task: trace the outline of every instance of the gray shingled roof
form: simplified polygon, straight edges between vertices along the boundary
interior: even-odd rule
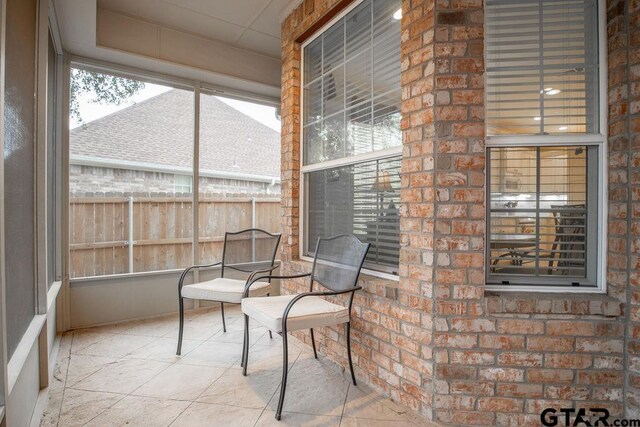
[[[74,129],[70,133],[70,156],[84,156],[115,161],[152,163],[163,166],[192,167],[193,125],[193,96],[191,92],[179,90],[171,90]],[[275,177],[280,177],[280,134],[212,96],[201,96],[200,159],[201,170],[252,174]]]

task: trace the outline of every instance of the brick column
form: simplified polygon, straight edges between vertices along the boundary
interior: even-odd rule
[[[434,254],[434,283],[435,315],[434,348],[435,374],[434,419],[449,423],[490,425],[495,423],[495,416],[492,412],[484,413],[476,409],[492,411],[490,407],[476,408],[476,398],[464,394],[491,396],[485,384],[478,381],[477,363],[495,362],[495,355],[472,349],[478,345],[478,333],[485,331],[492,324],[489,320],[481,318],[484,314],[484,188],[484,119],[483,2],[478,0],[436,1],[435,54],[435,163],[436,177],[433,186],[435,195]],[[486,402],[490,406],[505,402]]]
[[[401,44],[401,61],[403,154],[401,179],[400,264],[399,303],[418,313],[421,319],[420,325],[412,326],[406,325],[403,331],[413,337],[420,337],[415,349],[401,348],[401,363],[409,363],[424,374],[418,383],[404,386],[407,393],[423,395],[421,410],[426,417],[431,418],[433,366],[432,362],[433,298],[434,277],[433,264],[434,257],[435,195],[434,189],[435,175],[435,137],[434,114],[435,101],[433,91],[435,83],[434,43],[435,5],[433,1],[412,1],[404,0],[403,5]]]
[[[609,0],[607,4],[607,19],[609,58],[609,89],[608,93],[609,115],[609,262],[608,281],[613,291],[622,296],[626,293],[628,308],[626,314],[626,336],[625,415],[629,418],[640,418],[640,191],[640,1]]]

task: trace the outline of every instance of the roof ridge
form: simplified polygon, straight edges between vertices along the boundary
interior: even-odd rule
[[[142,100],[139,102],[135,102],[132,104],[123,108],[110,113],[96,119],[88,122],[84,122],[78,126],[74,128],[70,129],[72,131],[76,129],[81,128],[91,123],[92,124],[102,121],[104,119],[110,118],[115,115],[126,111],[134,107],[142,105],[152,100],[156,100],[161,97],[176,90],[175,88],[170,88],[169,90]]]

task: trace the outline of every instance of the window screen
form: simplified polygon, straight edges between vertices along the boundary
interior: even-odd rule
[[[400,78],[400,36],[401,0],[366,0],[360,2],[303,48],[303,136],[303,160],[302,172],[305,185],[303,210],[305,219],[304,255],[312,256],[318,238],[350,233],[371,244],[365,264],[367,268],[397,274],[399,259],[399,206],[401,145],[400,114],[401,91]]]
[[[486,0],[486,107],[487,135],[518,134],[571,134],[598,133],[598,39],[597,0],[573,0],[565,1],[549,0],[527,1],[503,0]]]
[[[36,298],[35,289],[35,255],[34,251],[35,237],[35,215],[34,192],[35,185],[34,114],[35,62],[37,1],[33,0],[9,0],[6,6],[6,57],[4,127],[4,159],[5,269],[6,291],[7,353],[11,357],[35,315]]]
[[[56,99],[57,85],[57,72],[56,65],[58,56],[56,52],[54,44],[50,33],[48,42],[47,87],[47,278],[49,288],[56,280],[59,280],[60,269],[57,262],[58,256],[56,248],[56,239],[57,225],[59,221],[58,203],[59,195],[58,189],[60,185],[57,157],[58,149],[56,130],[56,121],[57,117],[56,112],[58,99]]]

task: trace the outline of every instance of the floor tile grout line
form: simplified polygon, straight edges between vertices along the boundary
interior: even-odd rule
[[[291,366],[287,368],[288,375],[292,370],[294,366],[298,361],[300,357],[303,353],[302,349],[298,354],[295,359],[291,364]],[[267,409],[271,401],[274,397],[282,385],[281,382],[280,384],[273,393],[267,402],[264,409],[263,408],[263,412]],[[288,411],[283,411],[286,412]]]
[[[340,424],[342,424],[342,420],[344,417],[344,416],[346,405],[351,387],[352,386],[351,382],[348,382],[347,393],[346,391],[345,397],[343,403],[342,409],[340,417]]]
[[[149,342],[135,349],[121,357],[116,357],[113,363],[117,363],[122,361],[131,360],[146,360],[144,359],[127,359],[127,356],[140,349],[161,339],[157,336],[156,339]],[[103,366],[92,373],[86,376],[82,379],[76,382],[74,385],[80,384],[83,381],[87,379],[98,372],[104,369],[108,365],[112,365],[110,363],[104,366]],[[169,363],[169,365],[159,372],[156,376],[162,372],[170,367],[174,363],[168,362],[160,362],[163,363]],[[82,356],[92,356],[94,355],[79,355]],[[111,391],[107,393],[114,393],[119,394],[121,393],[111,392]],[[130,395],[130,393],[125,393],[125,395]],[[135,392],[139,387],[134,390]],[[123,335],[122,333],[117,335]],[[93,356],[95,357],[99,357],[101,356]],[[74,387],[68,387],[74,389]],[[89,389],[85,391],[90,391]],[[156,377],[154,376],[152,379]]]
[[[282,385],[281,381],[280,384],[275,390],[267,401],[260,415],[256,421],[253,427],[255,427],[267,409],[269,405],[269,404]],[[300,356],[301,353],[298,353],[298,355],[295,360],[291,363],[291,368],[288,367],[287,372],[289,373]]]
[[[82,424],[85,426],[98,417],[103,413],[109,409],[110,409],[125,398],[128,397],[125,395],[123,396],[111,405],[109,407],[105,408],[89,420]]]
[[[223,373],[214,380],[209,386],[205,387],[203,391],[194,399],[187,406],[168,426],[169,427],[173,424],[174,424],[176,420],[186,412],[200,397],[207,390],[228,372],[231,367],[235,362],[232,365],[225,369]]]
[[[68,359],[64,375],[64,379],[61,398],[58,410],[58,414],[56,422],[56,427],[58,427],[62,410],[64,400],[66,392],[67,384],[67,379],[69,367],[71,359],[71,351],[74,337],[75,333],[71,332],[69,347],[69,352]],[[62,337],[59,345],[62,346]],[[58,357],[60,357],[60,353],[58,353]],[[56,359],[56,366],[58,362]]]
[[[177,364],[177,362],[158,362],[161,363],[168,363],[168,366],[158,372],[146,381],[144,382],[129,393],[128,394],[128,395],[132,395],[135,391],[139,389],[157,377],[162,373],[171,367]],[[142,360],[140,359],[127,359],[130,360]]]
[[[175,361],[173,362],[163,362],[168,364],[168,365],[147,381],[142,384],[131,392],[127,394],[128,395],[124,397],[131,396],[136,396],[132,394],[141,387],[143,386],[172,366],[176,365],[178,363]],[[160,339],[164,337],[159,337],[155,340],[148,343],[136,349],[119,359],[117,360],[122,360],[134,352],[144,347],[160,340]],[[187,406],[174,420],[171,424],[194,402],[192,400]],[[204,344],[204,341],[197,346],[190,351],[196,350],[195,349]],[[134,359],[137,360],[145,360],[143,359]]]

